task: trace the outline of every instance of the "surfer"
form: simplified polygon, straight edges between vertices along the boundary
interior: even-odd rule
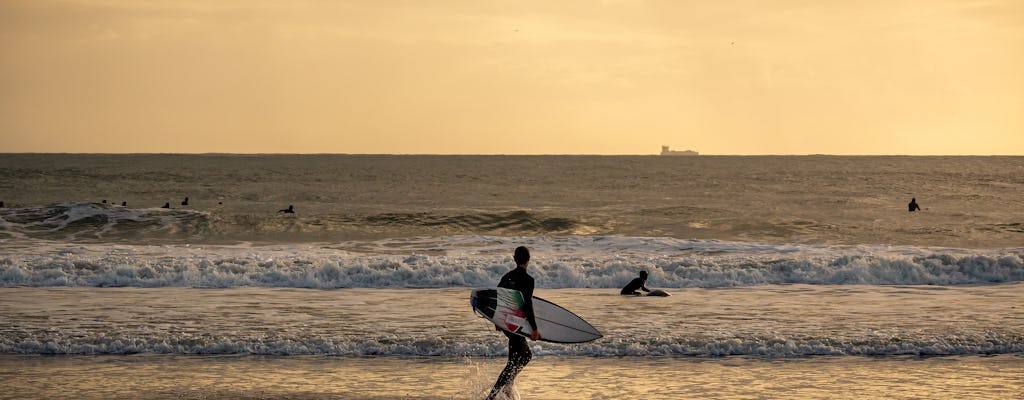
[[[295,213],[293,207],[293,205],[288,205],[290,206],[286,209],[282,209],[277,212],[279,213]]]
[[[912,212],[917,211],[922,209],[919,206],[916,202],[916,198],[912,198],[912,199],[908,205],[909,212]]]
[[[527,269],[530,258],[529,249],[522,245],[514,250],[514,257],[517,267],[504,275],[499,282],[498,287],[517,290],[522,293],[524,301],[522,309],[532,329],[531,340],[538,340],[540,336],[536,323],[532,301],[534,288],[534,278],[527,273]],[[532,353],[525,338],[521,336],[502,330],[496,326],[496,330],[500,331],[508,338],[509,344],[508,363],[499,376],[487,399],[490,400],[495,399],[497,395],[503,392],[510,394],[511,386],[516,376],[532,359]]]
[[[632,280],[621,290],[620,295],[642,295],[637,290],[642,290],[646,292],[651,292],[645,285],[648,275],[647,271],[639,271],[639,277]]]
[[[185,197],[183,201],[182,200],[181,205],[185,206],[189,205],[189,198],[187,197]]]
[[[169,209],[170,207],[170,206],[169,202],[165,202],[165,204],[160,208],[165,208]]]

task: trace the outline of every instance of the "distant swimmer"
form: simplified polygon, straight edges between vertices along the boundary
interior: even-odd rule
[[[169,202],[165,203],[161,208],[165,208],[169,209],[170,207],[170,206]]]
[[[188,202],[189,202],[189,198],[187,197],[185,197],[183,201],[182,200],[181,205],[185,206],[189,205]]]
[[[288,205],[290,206],[286,209],[284,209],[277,211],[280,213],[294,213],[293,205]]]
[[[645,292],[651,292],[645,285],[648,275],[647,271],[639,271],[639,277],[632,280],[621,290],[620,295],[641,295],[638,290],[642,290]]]
[[[913,212],[916,211],[921,210],[920,206],[916,203],[916,198],[912,198],[911,202],[908,205],[909,212]]]
[[[2,201],[0,201],[0,208],[3,208],[4,206],[4,202]]]
[[[123,201],[121,205],[121,206],[126,207],[127,205],[126,201]]]
[[[103,199],[102,202],[102,204],[107,204],[107,200],[105,199]]]

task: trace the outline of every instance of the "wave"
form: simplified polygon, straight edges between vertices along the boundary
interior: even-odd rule
[[[501,356],[507,350],[503,340],[483,340],[479,338],[415,337],[392,335],[350,337],[277,335],[221,336],[210,334],[170,334],[146,337],[135,333],[120,334],[113,331],[101,336],[69,335],[56,330],[34,334],[0,336],[0,354],[131,354],[144,353],[198,355],[223,354],[371,356]],[[916,336],[877,336],[843,340],[826,337],[704,337],[679,335],[652,337],[623,336],[619,338],[576,345],[564,345],[535,342],[530,345],[536,355],[608,357],[633,356],[728,356],[741,355],[782,357],[832,355],[878,356],[885,355],[959,355],[1024,353],[1024,337],[1019,333],[983,332],[970,334],[935,334]]]
[[[52,205],[16,208],[0,208],[0,238],[58,240],[91,243],[113,242],[130,243],[151,243],[155,241],[220,243],[258,240],[268,242],[294,243],[313,240],[344,239],[348,237],[421,235],[433,233],[444,234],[458,233],[519,234],[589,234],[599,230],[576,219],[521,210],[501,212],[451,213],[440,212],[357,214],[326,214],[232,213],[220,208],[202,211],[183,208],[148,208],[138,209],[104,203],[64,203]]]
[[[38,238],[54,240],[82,241],[97,240],[133,240],[146,237],[155,237],[181,239],[191,239],[205,236],[210,230],[210,215],[206,212],[188,210],[156,208],[136,209],[105,203],[64,203],[54,205],[18,208],[0,208],[0,233],[14,239],[31,239]]]
[[[1024,282],[1024,249],[979,250],[878,246],[829,246],[785,245],[655,238],[581,237],[521,237],[457,236],[453,237],[294,246],[169,246],[37,244],[0,256],[0,286],[187,287],[407,288],[477,287],[493,285],[513,264],[509,254],[515,245],[524,244],[535,250],[531,270],[541,288],[617,288],[645,269],[650,275],[648,286],[661,288],[724,287],[778,284],[887,285],[962,285]]]

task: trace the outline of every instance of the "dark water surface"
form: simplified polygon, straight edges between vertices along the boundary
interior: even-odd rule
[[[815,244],[892,244],[973,248],[1017,247],[1024,241],[1024,157],[736,156],[663,157],[657,156],[400,156],[348,155],[142,155],[0,154],[0,199],[9,208],[0,211],[0,238],[24,235],[37,238],[140,242],[171,240],[214,243],[244,241],[277,243],[477,234],[503,236],[569,235],[611,235]],[[906,204],[915,196],[923,211],[908,214]],[[86,203],[99,203],[104,199],[118,207],[98,205],[83,208]],[[296,215],[276,212],[294,204]],[[152,211],[168,202],[175,210]],[[187,195],[189,206],[178,205]],[[118,208],[126,200],[128,211]]]

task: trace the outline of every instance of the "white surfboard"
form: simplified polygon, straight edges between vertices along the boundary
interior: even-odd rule
[[[488,319],[495,325],[503,330],[525,337],[531,337],[532,329],[525,317],[525,313],[522,311],[523,297],[519,291],[505,288],[492,288],[490,289],[473,289],[470,298],[472,307],[477,314]],[[592,341],[604,336],[590,324],[575,314],[555,304],[538,297],[533,296],[533,306],[537,328],[541,336],[540,340],[557,343],[579,343]]]

